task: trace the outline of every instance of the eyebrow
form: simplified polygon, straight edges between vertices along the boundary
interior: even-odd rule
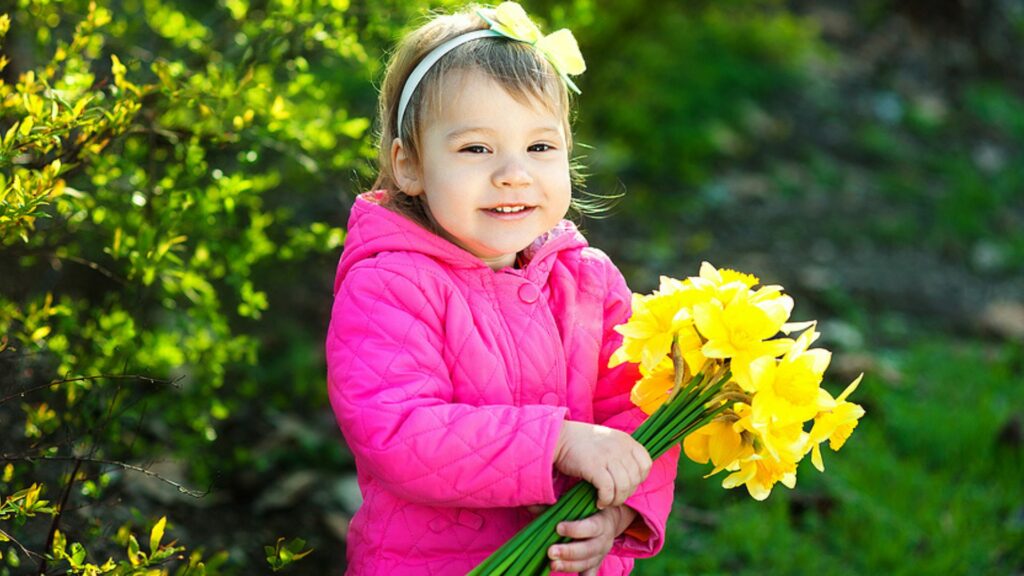
[[[490,128],[478,126],[465,126],[463,127],[456,127],[448,132],[445,137],[447,141],[454,141],[468,134],[479,133],[486,135],[493,135],[496,131]],[[534,129],[529,133],[531,136],[541,134],[553,133],[557,134],[561,134],[560,127],[555,125],[543,125]]]

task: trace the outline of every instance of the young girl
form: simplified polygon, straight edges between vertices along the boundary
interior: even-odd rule
[[[602,252],[589,247],[573,224],[563,219],[571,203],[569,89],[575,89],[565,72],[581,72],[582,60],[567,30],[544,38],[517,5],[506,2],[493,11],[477,8],[433,19],[404,38],[389,65],[380,96],[380,173],[375,191],[360,195],[352,209],[344,252],[338,267],[331,323],[326,343],[330,400],[345,438],[355,457],[364,503],[351,522],[347,546],[349,574],[465,575],[579,478],[597,487],[600,512],[581,521],[561,523],[558,532],[572,539],[547,550],[555,573],[629,574],[635,557],[653,556],[661,547],[672,499],[678,449],[652,463],[645,450],[628,435],[644,418],[628,397],[638,374],[633,366],[606,367],[621,338],[612,328],[629,318],[631,296],[621,274]]]

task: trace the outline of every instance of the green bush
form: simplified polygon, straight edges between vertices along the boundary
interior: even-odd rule
[[[288,385],[287,394],[266,393],[268,380],[253,368],[277,330],[295,333],[293,313],[270,295],[283,272],[330,265],[344,239],[336,197],[366,179],[378,54],[368,54],[362,38],[391,43],[392,20],[416,13],[424,3],[350,5],[347,0],[213,3],[128,0],[100,5],[83,1],[22,0],[2,21],[4,80],[0,87],[3,113],[0,119],[0,347],[0,419],[4,428],[0,497],[7,496],[0,526],[8,574],[21,563],[60,565],[75,574],[153,567],[163,573],[200,564],[212,575],[224,561],[179,554],[180,548],[138,553],[133,534],[153,521],[129,521],[115,537],[104,537],[113,518],[94,517],[86,526],[73,525],[63,510],[111,497],[111,477],[123,470],[140,474],[142,462],[165,456],[189,460],[190,485],[209,486],[215,468],[230,471],[254,458],[248,449],[215,444],[223,426],[240,417],[262,421],[275,412],[325,404],[321,357],[313,353],[289,370],[307,377],[290,381],[291,374],[276,374],[275,389]],[[285,554],[270,555],[276,569],[303,555],[290,544]],[[302,346],[320,348],[319,336],[306,326]],[[112,564],[102,560],[115,552],[126,559]],[[315,295],[329,305],[329,292]]]

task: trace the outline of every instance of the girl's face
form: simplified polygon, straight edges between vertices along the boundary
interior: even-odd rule
[[[405,154],[399,139],[392,145],[392,158],[399,184],[408,195],[422,195],[430,215],[451,241],[480,258],[494,270],[513,265],[517,253],[553,227],[564,217],[570,204],[571,190],[567,144],[561,116],[539,103],[525,104],[519,102],[482,71],[468,71],[450,75],[441,90],[445,100],[424,118],[421,140],[420,164],[415,166]]]

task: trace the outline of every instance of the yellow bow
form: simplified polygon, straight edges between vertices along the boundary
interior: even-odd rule
[[[483,10],[478,13],[490,25],[491,29],[506,37],[535,46],[545,57],[566,83],[569,88],[578,94],[580,90],[568,76],[581,74],[587,68],[574,36],[568,29],[562,29],[545,36],[531,20],[522,7],[517,2],[503,2],[492,10]]]

